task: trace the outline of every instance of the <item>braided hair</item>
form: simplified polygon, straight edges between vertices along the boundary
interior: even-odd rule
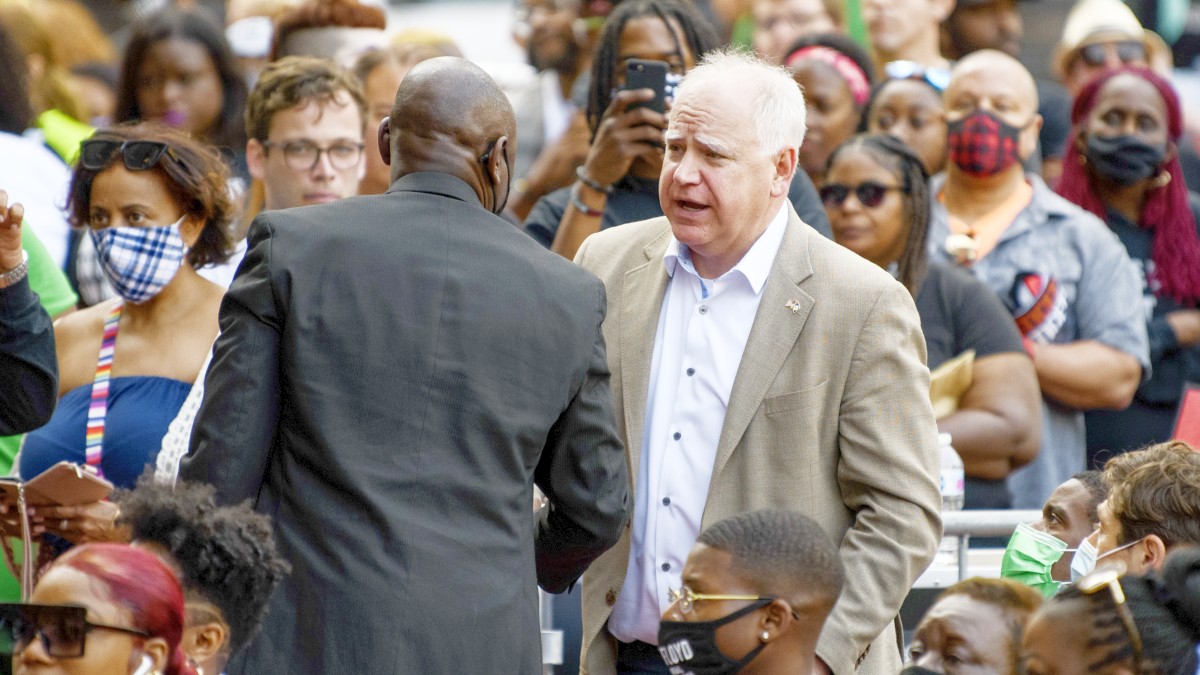
[[[1126,576],[1118,579],[1142,644],[1142,658],[1137,675],[1194,675],[1198,664],[1196,646],[1200,638],[1200,549],[1181,549],[1168,556],[1160,575]],[[1084,665],[1092,673],[1114,665],[1123,664],[1133,670],[1135,651],[1130,636],[1111,594],[1102,589],[1086,595],[1074,585],[1068,585],[1048,601],[1046,606],[1074,616],[1061,616],[1086,632],[1084,643],[1087,647]]]
[[[645,17],[658,17],[666,26],[677,44],[677,50],[682,56],[685,43],[697,64],[705,53],[719,46],[719,41],[713,26],[691,5],[675,0],[623,0],[605,22],[593,60],[590,88],[587,109],[587,119],[593,142],[602,117],[610,104],[614,85],[614,73],[618,66],[620,40],[625,26],[629,21]],[[675,27],[682,31],[682,43]]]
[[[889,134],[858,134],[839,145],[830,155],[825,170],[827,175],[844,152],[859,151],[865,152],[881,166],[891,171],[901,182],[904,193],[904,214],[908,221],[908,234],[904,249],[898,262],[898,279],[914,296],[924,280],[927,268],[926,242],[930,217],[928,175],[920,158],[902,141]]]
[[[1152,257],[1155,269],[1156,296],[1173,298],[1186,305],[1200,300],[1200,239],[1197,235],[1197,224],[1189,205],[1188,194],[1177,152],[1172,154],[1161,168],[1171,179],[1165,184],[1148,190],[1137,224],[1154,232]],[[1092,81],[1077,95],[1072,110],[1071,119],[1073,127],[1072,138],[1080,137],[1106,83],[1120,75],[1131,75],[1148,82],[1156,88],[1167,110],[1169,143],[1178,144],[1183,131],[1183,115],[1177,94],[1169,82],[1149,69],[1129,66],[1109,71]],[[1068,143],[1063,160],[1063,171],[1055,190],[1063,197],[1098,216],[1103,222],[1108,220],[1102,195],[1098,194],[1082,161],[1076,143]]]

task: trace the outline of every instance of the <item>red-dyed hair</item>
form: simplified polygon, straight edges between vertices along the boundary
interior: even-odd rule
[[[183,593],[180,583],[170,568],[153,554],[125,544],[98,543],[78,546],[70,550],[56,561],[55,567],[63,566],[72,568],[92,578],[104,586],[110,599],[131,612],[133,626],[167,641],[170,657],[164,675],[196,675],[180,648],[185,618]]]
[[[1156,296],[1172,297],[1185,305],[1200,299],[1200,240],[1196,233],[1197,224],[1189,205],[1188,194],[1177,153],[1173,151],[1163,168],[1172,178],[1166,186],[1153,188],[1149,191],[1140,215],[1138,225],[1154,233],[1152,256],[1155,268]],[[1125,67],[1106,72],[1086,85],[1075,99],[1072,111],[1072,132],[1063,157],[1063,170],[1055,190],[1065,198],[1107,221],[1104,202],[1093,186],[1090,175],[1081,162],[1077,142],[1105,84],[1119,74],[1131,74],[1152,84],[1160,94],[1167,110],[1169,141],[1176,146],[1183,131],[1183,117],[1177,93],[1169,82],[1148,68]]]

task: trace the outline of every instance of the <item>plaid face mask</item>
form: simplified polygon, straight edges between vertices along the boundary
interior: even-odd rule
[[[1005,122],[992,113],[981,110],[948,124],[949,160],[968,174],[981,177],[996,175],[1020,161],[1018,143],[1021,129]]]
[[[126,227],[116,226],[90,231],[103,271],[116,290],[126,301],[136,304],[144,302],[155,296],[175,277],[189,249],[181,238],[180,227],[186,215],[171,225],[156,227]]]

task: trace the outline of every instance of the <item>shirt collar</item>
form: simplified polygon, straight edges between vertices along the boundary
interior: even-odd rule
[[[768,226],[738,263],[721,278],[725,278],[738,272],[750,285],[755,294],[760,293],[769,275],[771,268],[780,248],[789,221],[789,212],[785,203],[781,204]],[[672,233],[663,256],[664,266],[669,277],[673,277],[678,265],[683,264],[686,270],[697,276],[691,264],[690,251],[675,238]]]

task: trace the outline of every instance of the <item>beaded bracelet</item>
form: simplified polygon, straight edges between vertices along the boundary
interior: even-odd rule
[[[578,193],[578,186],[573,186],[569,192],[570,203],[576,210],[584,215],[592,217],[600,217],[605,212],[601,209],[593,209],[583,202]]]
[[[611,193],[613,186],[611,185],[605,186],[600,184],[586,174],[583,166],[578,166],[576,169],[576,175],[579,181],[595,191],[606,194]]]

